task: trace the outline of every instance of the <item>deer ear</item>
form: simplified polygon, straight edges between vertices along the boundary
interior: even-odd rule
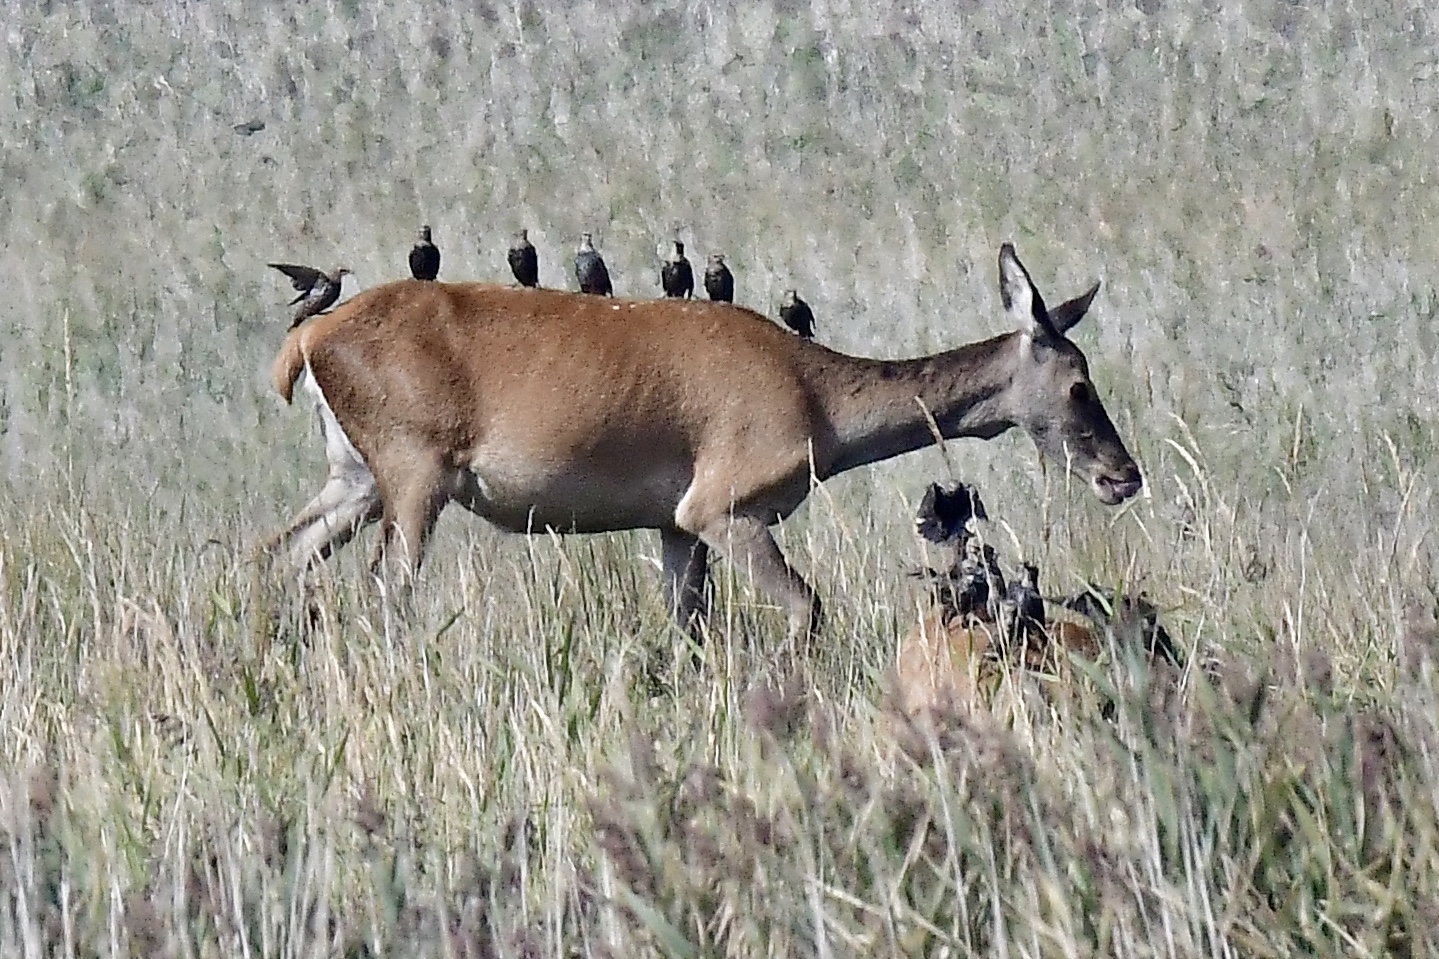
[[[1057,335],[1050,321],[1043,300],[1017,256],[1012,243],[1007,242],[1002,245],[999,256],[1000,286],[1001,296],[1004,307],[1021,332],[1032,340],[1050,339]]]
[[[1058,333],[1062,335],[1077,324],[1085,315],[1100,287],[1100,282],[1097,282],[1085,293],[1062,304],[1049,313],[1049,319],[1052,325]]]

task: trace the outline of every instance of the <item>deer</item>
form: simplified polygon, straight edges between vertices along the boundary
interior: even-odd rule
[[[1003,660],[1021,671],[1052,674],[1064,681],[1073,677],[1068,662],[1075,658],[1097,663],[1109,645],[1138,647],[1151,666],[1176,679],[1184,669],[1185,656],[1159,618],[1159,609],[1142,593],[1135,597],[1093,585],[1063,601],[1055,599],[1060,616],[1049,617],[1037,592],[1038,566],[1031,562],[1023,564],[1023,590],[1040,604],[1021,629],[1015,608],[1007,615],[990,607],[955,605],[956,594],[940,594],[899,643],[892,683],[893,702],[911,720],[933,723],[957,712],[973,712],[989,705],[1001,677]],[[921,526],[936,513],[929,497],[921,509]],[[1106,700],[1101,715],[1113,715],[1114,703]]]
[[[1099,660],[1103,642],[1091,627],[1071,619],[1055,619],[1046,624],[1039,642],[1031,636],[1014,650],[1003,623],[975,618],[949,616],[941,609],[924,610],[918,622],[901,638],[892,675],[895,704],[911,720],[933,723],[955,712],[977,712],[989,706],[1006,664],[1017,673],[1053,673],[1068,679],[1070,658],[1076,657],[1093,662]]]
[[[1017,426],[1032,438],[1041,456],[1074,472],[1104,505],[1119,505],[1142,489],[1143,478],[1099,397],[1085,355],[1066,335],[1086,314],[1100,284],[1049,311],[1010,242],[999,253],[1000,294],[1013,331],[933,355],[894,360],[855,357],[793,335],[754,311],[731,304],[696,300],[626,300],[480,283],[394,281],[370,289],[288,333],[273,366],[272,385],[288,404],[299,380],[318,407],[329,471],[320,493],[265,545],[284,552],[302,575],[376,520],[382,527],[370,567],[380,581],[410,590],[436,519],[451,500],[508,532],[590,533],[658,529],[663,587],[675,623],[698,639],[709,614],[708,563],[712,550],[750,577],[758,591],[783,609],[791,642],[813,635],[822,614],[817,592],[783,555],[770,530],[800,506],[817,482],[931,444],[931,423],[944,438],[992,439]]]

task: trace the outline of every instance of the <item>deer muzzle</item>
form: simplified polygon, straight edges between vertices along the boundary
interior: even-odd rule
[[[1096,496],[1104,503],[1111,506],[1118,505],[1137,494],[1143,487],[1143,477],[1137,465],[1131,461],[1116,470],[1101,469],[1091,479],[1091,484]]]

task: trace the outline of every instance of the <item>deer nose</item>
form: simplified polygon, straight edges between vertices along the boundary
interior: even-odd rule
[[[1115,475],[1111,481],[1111,488],[1123,499],[1127,499],[1138,493],[1143,485],[1143,477],[1136,463],[1130,460],[1117,470]]]
[[[1116,505],[1134,496],[1143,488],[1143,477],[1137,465],[1129,458],[1123,464],[1103,471],[1093,477],[1092,482],[1101,499],[1109,505]]]
[[[1143,487],[1142,479],[1136,476],[1136,478],[1117,482],[1112,484],[1113,491],[1122,499],[1127,499],[1132,497],[1138,493]]]

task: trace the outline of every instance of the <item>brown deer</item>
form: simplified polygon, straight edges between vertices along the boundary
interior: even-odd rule
[[[943,436],[992,438],[1017,425],[1031,436],[1044,457],[1069,466],[1105,504],[1116,505],[1140,490],[1142,478],[1097,395],[1084,354],[1064,334],[1083,317],[1099,286],[1049,312],[1010,244],[999,255],[1001,295],[1016,331],[935,355],[905,360],[856,358],[794,336],[755,312],[728,304],[667,300],[629,301],[502,286],[401,280],[373,288],[291,332],[277,357],[272,381],[287,402],[301,373],[319,406],[330,469],[324,490],[270,543],[284,547],[302,570],[339,547],[371,520],[383,523],[374,563],[408,585],[440,510],[451,499],[508,531],[593,532],[652,528],[660,531],[664,585],[679,624],[694,630],[706,612],[707,558],[711,548],[751,573],[759,589],[785,608],[792,638],[813,629],[820,610],[814,591],[782,555],[768,528],[798,508],[816,481],[926,446],[931,414]]]
[[[1025,671],[1055,674],[1063,682],[1073,677],[1068,663],[1073,656],[1097,663],[1110,641],[1142,648],[1152,667],[1175,681],[1184,669],[1185,654],[1159,619],[1159,610],[1143,595],[1125,596],[1108,589],[1091,586],[1060,604],[1058,619],[1045,615],[1042,628],[1026,630],[1019,635],[984,608],[964,612],[941,600],[922,612],[919,622],[899,642],[893,688],[898,706],[909,719],[933,721],[952,714],[985,708],[999,683],[1002,659]],[[1038,575],[1036,566],[1026,563],[1034,578]],[[1113,711],[1112,701],[1104,709]]]
[[[916,625],[900,640],[894,677],[899,708],[910,718],[932,720],[955,711],[971,711],[984,708],[999,679],[1001,656],[996,653],[1007,645],[1003,626],[999,622],[976,617],[951,616],[938,607],[927,610]],[[1012,655],[1011,666],[1029,671],[1066,671],[1070,652],[1092,661],[1098,658],[1101,644],[1091,628],[1066,618],[1047,622],[1042,641],[1027,640]]]

